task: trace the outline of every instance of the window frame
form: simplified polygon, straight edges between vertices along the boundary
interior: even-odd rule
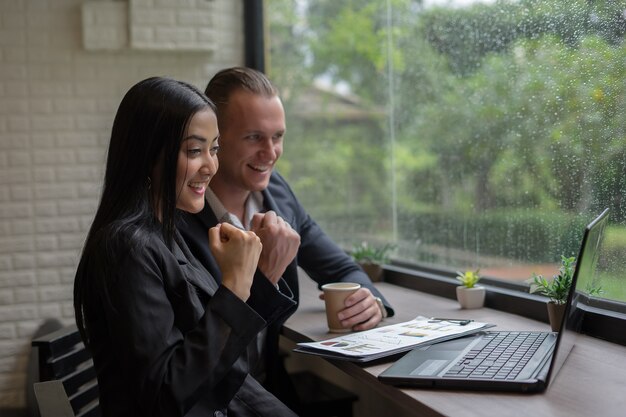
[[[393,260],[392,264],[384,266],[384,281],[388,283],[434,295],[456,300],[456,288],[459,284],[455,277],[456,273],[432,267],[425,267],[415,264]],[[529,294],[526,287],[520,284],[503,282],[483,277],[480,284],[486,288],[485,307],[514,314],[548,323],[548,318],[546,304],[549,298],[536,294]],[[592,299],[585,297],[589,304],[580,306],[584,313],[581,331],[588,335],[626,346],[626,305],[608,300]]]
[[[244,31],[244,47],[245,65],[250,68],[265,72],[265,65],[267,53],[265,45],[265,36],[266,30],[264,21],[265,7],[265,0],[243,0],[243,7]]]

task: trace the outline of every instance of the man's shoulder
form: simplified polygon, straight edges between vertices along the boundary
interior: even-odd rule
[[[273,186],[276,187],[285,187],[289,188],[289,185],[285,178],[277,171],[275,169],[270,176],[270,181],[268,187],[268,188]]]
[[[285,178],[281,174],[276,171],[273,171],[270,178],[270,181],[266,190],[269,194],[273,196],[274,198],[279,197],[296,198],[290,186]]]
[[[280,211],[288,211],[301,212],[305,210],[300,204],[295,194],[284,177],[274,170],[269,183],[264,193],[266,200],[265,204],[267,208],[272,208],[272,204],[276,206],[274,208]],[[287,215],[287,213],[283,213],[283,215]]]

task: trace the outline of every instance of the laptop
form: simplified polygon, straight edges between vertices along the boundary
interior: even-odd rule
[[[401,386],[481,390],[524,392],[540,392],[545,390],[554,378],[573,347],[582,323],[582,310],[576,306],[584,295],[581,281],[589,282],[595,269],[599,247],[608,217],[608,208],[585,228],[564,315],[558,332],[519,331],[487,331],[474,335],[414,349],[377,376],[381,382]]]

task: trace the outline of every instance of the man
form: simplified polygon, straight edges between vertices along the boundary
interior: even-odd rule
[[[184,216],[179,228],[193,253],[216,278],[220,276],[207,244],[207,229],[221,222],[228,222],[242,228],[254,231],[261,239],[263,247],[257,270],[283,292],[292,293],[294,300],[298,301],[298,266],[320,285],[330,282],[341,281],[360,283],[363,287],[346,300],[346,308],[338,314],[343,326],[355,330],[365,330],[375,327],[384,317],[394,315],[392,309],[359,266],[325,234],[299,203],[286,181],[273,168],[282,154],[285,131],[285,113],[276,89],[263,73],[247,68],[237,67],[220,71],[209,82],[205,92],[216,105],[220,133],[219,168],[206,193],[207,202],[203,211],[195,215]],[[252,373],[269,389],[280,397],[286,374],[278,358],[278,334],[283,322],[267,329],[264,341],[260,339],[256,354],[261,357]]]

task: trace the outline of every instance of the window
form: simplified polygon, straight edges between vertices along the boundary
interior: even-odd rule
[[[265,5],[269,28],[268,72],[280,89],[288,118],[284,154],[278,165],[311,215],[346,249],[366,239],[373,244],[395,243],[394,259],[414,265],[450,271],[474,269],[502,284],[515,283],[524,291],[532,274],[555,275],[562,255],[577,256],[584,226],[606,207],[612,209],[596,278],[602,292],[595,297],[619,306],[626,302],[626,288],[622,277],[626,272],[626,87],[626,1],[559,0],[477,1],[468,0],[268,0]]]

